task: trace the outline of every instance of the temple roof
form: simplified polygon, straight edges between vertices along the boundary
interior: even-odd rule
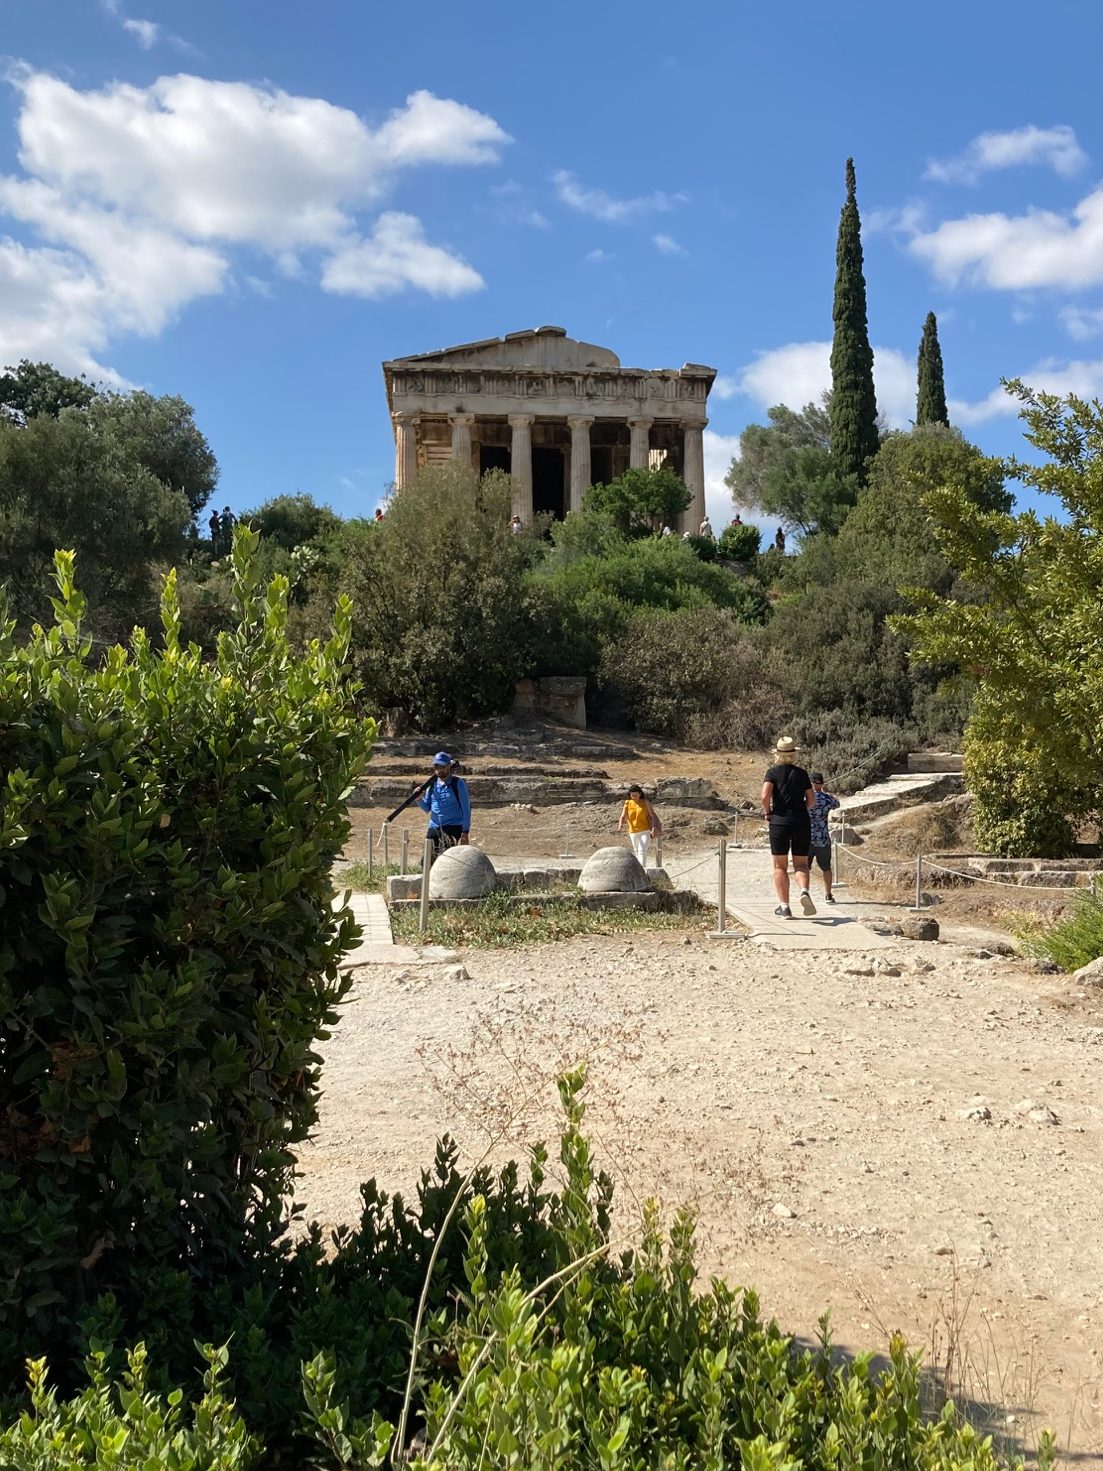
[[[409,365],[426,366],[432,365],[473,367],[555,369],[616,369],[620,367],[619,357],[609,349],[569,338],[562,327],[544,326],[539,328],[511,333],[499,338],[486,339],[400,358],[384,364],[385,369]]]
[[[622,368],[619,357],[610,349],[568,337],[564,328],[557,326],[542,327],[398,358],[382,363],[389,404],[392,408],[393,374],[397,372],[433,368],[531,372],[577,371],[645,376],[648,371],[711,381],[716,377],[716,369],[701,364],[685,363],[681,369],[642,370]]]

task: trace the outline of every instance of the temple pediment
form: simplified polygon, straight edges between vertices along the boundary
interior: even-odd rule
[[[396,369],[407,365],[421,367],[481,367],[507,369],[617,369],[621,365],[618,356],[607,348],[569,338],[562,327],[546,326],[540,328],[512,333],[499,338],[487,339],[394,360],[384,366]]]

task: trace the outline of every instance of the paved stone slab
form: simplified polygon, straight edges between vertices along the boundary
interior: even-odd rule
[[[894,938],[878,934],[861,922],[861,917],[884,913],[885,905],[854,904],[838,893],[836,906],[821,905],[813,878],[813,897],[819,913],[808,920],[800,916],[798,901],[795,919],[785,920],[773,915],[777,900],[773,893],[771,856],[763,850],[729,849],[727,857],[726,906],[728,915],[746,926],[752,940],[789,950],[862,950],[892,947]],[[715,905],[718,900],[718,857],[714,854],[699,854],[683,857],[668,857],[665,866],[676,889],[691,888],[703,902]]]

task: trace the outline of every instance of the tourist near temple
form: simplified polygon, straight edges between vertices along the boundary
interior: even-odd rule
[[[680,369],[625,369],[611,350],[571,339],[561,327],[549,326],[385,362],[383,368],[396,445],[396,487],[400,492],[424,465],[455,459],[481,473],[498,468],[514,477],[514,510],[527,525],[539,513],[559,518],[578,508],[589,485],[608,482],[628,469],[670,467],[682,477],[693,498],[677,529],[696,531],[705,514],[703,432],[707,422],[707,399],[717,370],[689,362]]]

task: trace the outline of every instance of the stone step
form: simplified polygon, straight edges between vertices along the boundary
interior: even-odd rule
[[[909,807],[959,794],[965,789],[961,774],[950,772],[921,773],[913,772],[901,772],[866,787],[852,796],[842,799],[846,820],[851,823],[866,822]]]
[[[907,760],[907,772],[914,774],[947,773],[961,773],[963,769],[963,755],[944,752],[920,751],[909,753]]]

